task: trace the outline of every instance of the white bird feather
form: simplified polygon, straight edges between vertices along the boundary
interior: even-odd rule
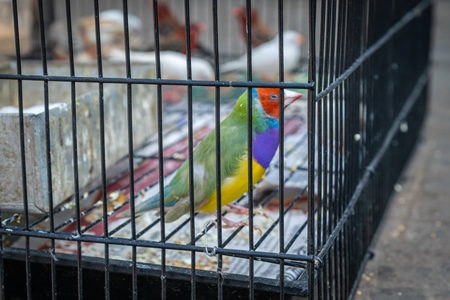
[[[274,73],[278,73],[279,67],[279,39],[278,35],[271,40],[259,46],[252,49],[252,72],[261,74]],[[303,38],[298,32],[290,30],[283,33],[283,38],[284,70],[289,72],[295,69],[301,56],[301,52],[300,45],[303,39]],[[222,64],[220,68],[220,73],[239,72],[243,72],[247,71],[247,54],[245,54],[236,60]]]
[[[187,79],[187,68],[186,55],[173,51],[160,51],[161,75],[163,79]],[[195,80],[214,80],[214,71],[210,63],[203,59],[195,57],[191,57],[191,62],[192,78]],[[156,64],[155,52],[130,51],[130,61],[136,63],[145,63]],[[125,50],[113,49],[108,54],[108,60],[114,62],[125,62]]]

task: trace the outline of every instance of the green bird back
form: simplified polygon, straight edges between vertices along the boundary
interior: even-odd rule
[[[220,125],[221,169],[221,184],[228,178],[232,177],[236,173],[241,161],[247,157],[247,128],[248,108],[247,93],[245,92],[239,98],[235,107],[228,117],[223,120]],[[207,202],[215,190],[216,186],[216,131],[214,128],[198,146],[194,151],[194,204],[196,209],[200,207]],[[165,197],[165,204],[168,206],[176,205],[169,209],[164,220],[168,222],[174,221],[184,214],[189,212],[189,162],[185,161],[179,169],[169,184],[170,193]],[[260,112],[254,110],[253,115],[253,120],[257,119]],[[257,124],[261,122],[255,122],[252,124]]]

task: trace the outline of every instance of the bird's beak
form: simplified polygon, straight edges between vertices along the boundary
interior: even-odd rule
[[[305,41],[305,37],[304,36],[300,34],[299,36],[298,34],[297,41],[299,45],[303,45]]]
[[[289,90],[284,90],[284,107],[286,107],[297,100],[303,96],[303,94]]]

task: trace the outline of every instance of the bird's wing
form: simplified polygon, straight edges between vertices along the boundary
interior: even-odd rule
[[[215,190],[216,182],[216,155],[215,136],[216,132],[214,129],[198,146],[194,152],[194,166],[193,170],[194,178],[194,201],[196,210],[204,204],[211,196]],[[225,119],[221,124],[220,130],[221,136],[221,182],[235,175],[239,167],[240,163],[247,153],[247,126],[246,122],[236,122],[230,119]],[[176,204],[166,215],[166,220],[169,222],[178,218],[189,211],[190,204],[189,197],[189,165],[187,160],[179,169],[170,184],[171,192],[165,199],[166,204]]]

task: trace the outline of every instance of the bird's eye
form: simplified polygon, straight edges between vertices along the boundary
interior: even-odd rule
[[[274,100],[278,99],[278,95],[274,94],[273,94],[269,97],[273,100]]]

